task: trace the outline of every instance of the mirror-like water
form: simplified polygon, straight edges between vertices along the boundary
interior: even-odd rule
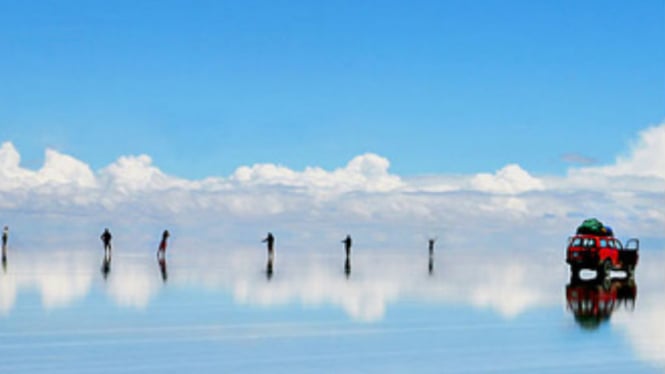
[[[0,371],[9,373],[144,372],[318,371],[383,372],[553,372],[572,371],[640,373],[662,372],[665,364],[665,251],[644,251],[634,281],[618,271],[609,280],[595,281],[593,272],[584,273],[580,281],[571,280],[560,250],[515,251],[440,249],[430,259],[426,252],[404,251],[354,253],[349,259],[310,252],[278,253],[271,265],[262,254],[239,251],[174,252],[161,262],[152,254],[116,253],[107,258],[91,251],[64,250],[45,253],[12,253],[0,273]]]

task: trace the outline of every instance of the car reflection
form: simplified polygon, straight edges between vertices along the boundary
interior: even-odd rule
[[[626,308],[630,310],[634,310],[637,293],[637,287],[633,278],[617,278],[613,279],[605,278],[581,279],[574,276],[566,287],[566,292],[567,308],[574,314],[576,322],[583,328],[589,330],[596,330],[603,322],[608,321],[614,311],[620,307]]]

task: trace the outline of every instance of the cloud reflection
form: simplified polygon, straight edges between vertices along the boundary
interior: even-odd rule
[[[183,257],[176,255],[169,259],[169,284],[229,292],[237,303],[269,306],[297,303],[308,306],[331,305],[340,307],[352,318],[364,321],[375,321],[383,318],[388,306],[406,298],[431,303],[465,304],[493,310],[506,318],[512,318],[532,307],[559,304],[560,292],[551,293],[544,290],[558,290],[567,273],[551,271],[561,267],[555,256],[545,256],[553,262],[543,262],[540,254],[507,250],[500,256],[484,251],[443,250],[425,267],[428,258],[425,252],[420,256],[402,253],[382,253],[377,250],[353,255],[353,273],[351,277],[351,261],[341,263],[343,256],[305,254],[277,256],[274,263],[260,269],[265,260],[260,254],[249,254],[244,250],[218,255],[200,252]],[[5,314],[13,308],[17,293],[35,289],[39,291],[45,308],[49,309],[63,306],[85,296],[98,276],[99,259],[88,252],[63,252],[24,254],[13,259],[7,272],[2,275],[0,302]],[[101,288],[117,305],[124,307],[145,308],[161,287],[167,263],[159,264],[160,276],[156,276],[154,261],[149,255],[114,255],[112,272],[101,272],[106,284]],[[436,272],[428,272],[430,265]]]
[[[0,314],[8,314],[13,307],[19,292],[36,291],[40,294],[43,307],[49,309],[68,306],[73,302],[86,296],[90,290],[93,275],[90,270],[94,268],[97,260],[92,256],[84,252],[70,253],[63,251],[41,255],[22,253],[16,253],[7,259],[7,269],[0,276]]]
[[[307,253],[286,253],[276,256],[271,273],[266,280],[266,261],[260,250],[250,255],[245,249],[222,254],[189,253],[186,257],[175,254],[168,259],[168,285],[184,290],[191,288],[203,288],[230,294],[236,304],[268,307],[298,304],[310,308],[329,306],[340,308],[350,317],[358,321],[371,322],[382,320],[391,306],[403,302],[445,305],[464,305],[492,311],[506,319],[512,319],[531,309],[560,306],[565,302],[563,288],[568,283],[569,275],[559,255],[561,250],[508,250],[499,248],[470,250],[440,248],[432,259],[435,272],[430,273],[426,264],[429,259],[426,251],[417,254],[402,252],[382,253],[376,250],[352,255],[353,275],[347,278],[342,253],[335,256]],[[10,259],[6,272],[0,273],[0,314],[9,315],[21,293],[37,291],[45,309],[61,308],[83,298],[94,289],[106,294],[118,307],[144,309],[161,290],[166,263],[156,265],[152,255],[122,254],[113,257],[113,269],[105,281],[99,273],[100,256],[81,251],[59,251],[46,254],[29,253],[17,254]],[[635,312],[624,308],[616,309],[610,322],[624,331],[641,358],[665,366],[665,329],[661,316],[665,314],[665,275],[661,273],[665,265],[665,252],[645,252],[637,272],[640,295]]]
[[[612,323],[618,326],[625,331],[637,354],[643,359],[656,364],[661,367],[665,368],[665,324],[662,319],[665,314],[665,272],[665,253],[653,253],[650,261],[641,261],[637,271],[639,290],[638,304],[633,312],[624,311],[616,312],[612,319]]]

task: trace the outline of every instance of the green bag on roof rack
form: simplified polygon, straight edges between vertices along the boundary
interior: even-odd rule
[[[604,229],[604,225],[598,219],[594,218],[590,218],[583,221],[583,222],[577,229],[577,234],[605,235],[607,235],[607,231]]]

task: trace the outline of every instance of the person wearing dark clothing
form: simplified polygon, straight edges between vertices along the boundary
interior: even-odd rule
[[[161,241],[158,248],[157,256],[162,258],[165,256],[165,252],[167,245],[167,239],[169,238],[170,234],[168,230],[164,230]]]
[[[261,241],[267,243],[267,247],[270,260],[271,259],[272,259],[274,255],[274,242],[275,240],[273,235],[269,231],[266,238]]]
[[[111,242],[112,236],[107,227],[105,229],[100,238],[102,241],[104,245],[104,250],[110,252],[111,250]]]
[[[434,244],[436,240],[437,239],[430,239],[428,240],[429,248],[429,254],[432,255],[433,255],[434,248]]]
[[[350,252],[352,244],[352,240],[350,236],[351,235],[347,235],[345,239],[341,241],[344,243],[346,255],[348,257],[350,256]]]

